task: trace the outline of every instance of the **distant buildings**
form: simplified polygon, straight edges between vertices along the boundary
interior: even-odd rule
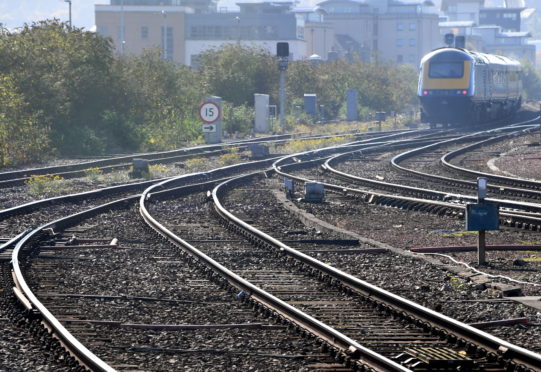
[[[333,49],[338,55],[347,57],[357,55],[365,61],[418,64],[423,55],[441,44],[439,35],[437,10],[431,5],[427,5],[422,2],[409,3],[394,1],[382,1],[368,0],[364,2],[353,0],[327,0],[318,4],[319,8],[324,11],[326,21],[331,24],[335,34]]]
[[[525,24],[535,9],[527,9],[523,0],[505,0],[495,1],[485,4],[485,0],[442,0],[441,8],[443,13],[442,20],[440,27],[441,34],[451,33],[466,36],[466,47],[489,53],[501,54],[518,59],[526,59],[533,63],[536,63],[536,47],[528,43],[528,39],[531,35],[526,31]]]
[[[368,62],[418,65],[423,55],[435,48],[443,46],[443,34],[450,33],[466,36],[467,47],[487,52],[501,53],[520,58],[535,60],[535,46],[527,44],[528,35],[523,25],[534,10],[525,8],[523,0],[495,0],[486,6],[484,0],[323,0],[314,8],[298,8],[290,1],[240,2],[238,12],[218,11],[215,0],[111,0],[110,5],[95,5],[97,32],[111,38],[119,54],[140,54],[144,49],[159,48],[164,57],[178,63],[197,66],[199,54],[208,49],[231,43],[261,47],[274,54],[277,42],[288,41],[292,60],[314,59],[359,58]]]

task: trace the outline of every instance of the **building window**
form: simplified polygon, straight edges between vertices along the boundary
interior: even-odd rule
[[[409,39],[409,45],[410,47],[414,47],[416,44],[416,39]]]
[[[304,28],[302,27],[297,27],[297,38],[301,40],[304,40]],[[265,28],[263,27],[258,27],[262,30],[260,31],[265,31]]]
[[[141,29],[141,39],[146,40],[148,39],[149,35],[149,30],[147,26],[142,26]]]
[[[162,25],[161,30],[161,41],[162,53],[162,58],[170,60],[174,59],[173,58],[173,47],[174,43],[173,38],[173,27],[163,27]]]
[[[411,31],[415,31],[417,28],[417,24],[415,23],[410,23],[409,26],[409,30]]]
[[[517,20],[517,14],[515,13],[504,13],[503,16],[503,18],[505,18],[515,21]]]
[[[397,28],[396,26],[397,31],[402,31],[404,30],[404,26],[403,23],[397,23]]]
[[[191,55],[190,58],[190,65],[195,68],[201,67],[200,66],[201,55],[199,54],[195,55]]]
[[[397,63],[403,63],[403,55],[397,55]]]
[[[396,42],[396,46],[398,47],[402,47],[404,44],[404,40],[402,39],[397,39]]]

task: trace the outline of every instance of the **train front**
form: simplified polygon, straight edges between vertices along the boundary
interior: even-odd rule
[[[429,53],[422,59],[419,80],[418,92],[422,109],[421,121],[433,124],[465,124],[471,121],[473,108],[472,97],[474,93],[473,74],[474,58],[464,50],[451,48],[442,48]]]

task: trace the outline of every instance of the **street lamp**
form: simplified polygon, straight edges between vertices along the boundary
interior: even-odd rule
[[[72,0],[64,0],[65,3],[66,1],[69,5],[69,27],[71,30],[72,24]]]
[[[238,44],[240,45],[241,37],[240,20],[240,17],[238,16],[235,17],[235,18],[237,25],[238,36],[237,43]]]
[[[167,12],[164,10],[162,10],[161,13],[163,17],[162,32],[162,50],[163,54],[162,58],[167,60],[167,17]]]
[[[120,21],[121,25],[120,26],[120,54],[124,56],[125,50],[125,27],[124,0],[121,0]]]

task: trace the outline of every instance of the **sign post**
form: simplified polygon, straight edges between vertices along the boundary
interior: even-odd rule
[[[221,97],[212,96],[206,98],[202,104],[200,105],[199,112],[200,119],[203,121],[202,128],[206,143],[210,144],[215,143],[220,143],[222,140],[222,112]]]
[[[478,195],[478,204],[466,204],[466,231],[478,231],[478,265],[486,265],[486,247],[485,236],[486,230],[499,230],[499,209],[497,204],[486,202],[485,200],[487,193],[487,179],[481,177],[477,179]]]

